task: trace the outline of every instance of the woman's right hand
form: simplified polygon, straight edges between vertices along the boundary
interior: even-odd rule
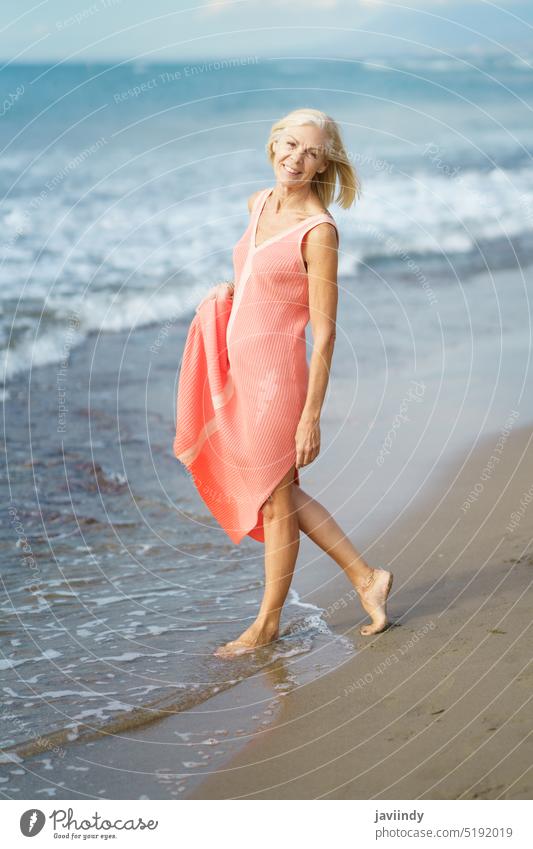
[[[227,296],[233,297],[234,286],[233,282],[222,282],[211,287],[197,306],[196,311],[208,300],[216,298],[222,299]]]
[[[233,281],[225,281],[218,284],[215,288],[216,296],[222,298],[226,296],[232,297],[234,290],[234,285]]]

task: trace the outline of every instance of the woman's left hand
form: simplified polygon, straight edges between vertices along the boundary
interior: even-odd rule
[[[320,449],[320,426],[319,421],[306,419],[302,416],[297,429],[295,438],[296,448],[296,467],[299,468],[309,464],[318,456]]]

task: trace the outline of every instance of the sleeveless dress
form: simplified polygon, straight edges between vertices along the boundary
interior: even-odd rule
[[[187,464],[193,473],[200,495],[233,542],[238,543],[247,535],[260,542],[265,542],[261,507],[296,460],[295,435],[306,399],[309,373],[306,355],[305,329],[309,319],[308,278],[301,250],[302,240],[312,228],[325,221],[337,227],[330,213],[316,214],[256,245],[257,224],[267,199],[273,190],[272,186],[260,194],[254,204],[247,229],[233,249],[234,291],[230,309],[211,304],[198,311],[197,319],[204,318],[204,335],[209,336],[208,326],[215,328],[210,337],[220,337],[221,321],[225,327],[226,356],[219,358],[216,368],[216,398],[211,410],[209,422],[203,426],[206,434],[201,449],[196,448],[194,462]],[[182,444],[175,440],[173,453],[185,463]],[[294,481],[299,484],[299,473],[295,468]],[[185,394],[183,390],[182,409],[185,416]]]

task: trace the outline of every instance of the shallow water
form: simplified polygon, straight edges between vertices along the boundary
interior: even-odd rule
[[[107,65],[10,66],[1,72],[6,92],[25,88],[0,126],[0,189],[3,199],[0,277],[0,335],[9,354],[0,373],[8,378],[35,365],[61,361],[65,346],[80,345],[91,331],[115,331],[186,316],[211,284],[232,277],[231,251],[247,224],[246,198],[255,190],[271,184],[272,172],[264,157],[265,118],[292,106],[291,93],[300,86],[305,92],[317,70],[314,62],[271,60],[171,80],[168,73],[180,68],[145,64]],[[392,271],[405,284],[419,288],[423,276],[446,281],[479,270],[525,264],[533,258],[530,234],[533,204],[532,69],[505,52],[448,60],[408,56],[363,62],[338,60],[320,64],[320,91],[313,92],[315,105],[342,117],[346,147],[362,181],[362,197],[350,211],[330,208],[341,229],[340,270],[357,286],[368,278],[385,306],[387,293],[378,280]],[[148,95],[122,97],[134,87],[154,80]]]
[[[2,747],[31,747],[55,732],[64,742],[102,727],[123,730],[192,706],[285,657],[287,663],[337,643],[320,608],[292,592],[282,622],[290,631],[275,646],[226,666],[212,655],[213,648],[240,633],[254,619],[262,594],[263,546],[249,539],[234,547],[203,505],[184,470],[172,455],[176,384],[185,339],[194,306],[213,281],[231,278],[231,249],[247,225],[246,196],[272,179],[263,157],[264,109],[280,111],[279,92],[262,92],[263,101],[225,98],[225,127],[213,133],[203,131],[219,118],[217,98],[180,112],[180,124],[169,126],[169,113],[144,121],[156,109],[176,108],[176,87],[156,86],[156,103],[139,97],[100,111],[77,128],[81,99],[68,94],[78,83],[95,106],[113,102],[113,95],[161,68],[19,67],[6,70],[6,88],[43,74],[1,124],[2,141],[8,146],[0,165],[0,185],[5,193],[0,296],[6,382],[3,408],[6,509],[0,529],[3,588],[1,603]],[[509,102],[509,89],[531,102],[531,69],[491,57],[481,60],[481,71],[406,59],[396,70],[335,62],[324,68],[324,88],[367,92],[346,104],[342,94],[328,93],[327,111],[346,113],[346,142],[364,178],[364,196],[349,213],[331,207],[341,231],[338,330],[333,373],[323,413],[323,449],[319,461],[303,471],[304,486],[327,503],[329,486],[355,524],[386,523],[431,475],[438,454],[490,430],[498,432],[516,408],[520,425],[530,418],[531,275],[515,269],[531,261],[530,212],[533,203],[532,134],[525,107]],[[308,66],[270,63],[194,80],[185,95],[206,96],[214,84],[242,89],[240,72],[262,84],[306,82]],[[61,109],[51,107],[42,123],[24,128],[34,113],[64,92]],[[65,173],[66,164],[98,138],[104,142]],[[73,129],[46,152],[43,148],[66,124]],[[471,105],[483,101],[485,117]],[[21,130],[17,146],[8,143]]]

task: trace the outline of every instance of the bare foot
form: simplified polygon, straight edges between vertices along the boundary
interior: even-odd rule
[[[357,590],[360,598],[361,604],[372,620],[372,625],[364,625],[359,629],[361,635],[366,636],[376,634],[386,629],[389,624],[386,609],[386,603],[393,581],[393,573],[376,567],[372,572],[366,584]]]
[[[235,640],[233,640],[217,648],[214,652],[215,656],[224,658],[228,658],[252,651],[278,639],[279,631],[277,627],[265,626],[255,622]]]

